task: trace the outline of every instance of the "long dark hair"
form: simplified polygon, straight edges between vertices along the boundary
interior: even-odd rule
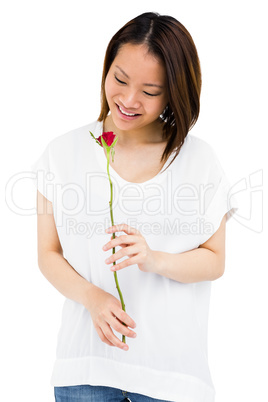
[[[133,19],[123,26],[112,38],[108,45],[104,61],[101,91],[101,111],[98,120],[104,122],[109,112],[109,108],[105,93],[105,80],[108,72],[121,46],[127,43],[136,44],[147,44],[149,52],[160,59],[164,64],[166,70],[168,103],[163,113],[160,117],[163,122],[163,138],[167,140],[167,144],[161,158],[161,162],[166,161],[173,152],[175,152],[174,160],[178,154],[186,136],[198,119],[200,108],[201,76],[201,72],[199,59],[197,51],[191,35],[181,23],[174,18],[169,16],[162,16],[157,13],[144,13]]]

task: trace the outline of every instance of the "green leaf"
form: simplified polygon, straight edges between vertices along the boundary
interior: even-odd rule
[[[111,145],[111,147],[114,147],[116,144],[118,140],[118,138],[117,136]]]
[[[91,136],[92,136],[93,140],[94,138],[96,142],[99,146],[101,146],[100,142],[96,139],[92,132],[89,131]]]
[[[103,137],[101,135],[101,140],[103,147],[107,150],[111,147],[108,147]]]
[[[112,162],[114,162],[114,156],[115,152],[114,147],[111,146],[111,150]]]

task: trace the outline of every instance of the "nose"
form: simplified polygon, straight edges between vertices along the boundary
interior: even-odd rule
[[[140,106],[140,102],[138,94],[134,89],[129,88],[125,88],[124,91],[119,98],[119,99],[123,106],[127,109],[138,109]]]

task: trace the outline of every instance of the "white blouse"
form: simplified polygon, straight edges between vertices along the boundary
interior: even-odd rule
[[[52,386],[62,386],[87,384],[108,386],[146,395],[154,398],[182,402],[213,402],[215,393],[208,365],[207,352],[207,338],[208,316],[211,282],[207,281],[198,283],[184,284],[153,273],[142,272],[134,265],[118,271],[118,279],[124,298],[127,312],[136,322],[137,339],[125,338],[130,349],[126,352],[109,346],[101,341],[93,325],[90,314],[83,305],[67,299],[64,305],[52,381]],[[229,219],[237,207],[234,198],[229,196],[230,186],[213,150],[206,142],[188,134],[178,156],[172,164],[163,172],[174,155],[170,157],[159,174],[143,183],[128,182],[118,175],[110,165],[110,172],[114,189],[113,209],[115,224],[126,223],[136,228],[142,233],[151,249],[172,253],[180,253],[197,248],[216,232],[224,215]],[[98,121],[54,138],[48,145],[39,159],[31,166],[36,175],[37,189],[53,204],[54,217],[64,257],[77,272],[89,281],[118,298],[113,274],[104,262],[109,254],[101,249],[111,237],[104,230],[111,225],[109,208],[110,190],[106,168],[107,163],[104,151],[91,137],[89,131],[97,137],[102,134],[103,125]]]

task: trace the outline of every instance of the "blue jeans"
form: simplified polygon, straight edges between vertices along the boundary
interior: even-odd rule
[[[102,386],[80,385],[78,386],[73,386],[55,387],[54,389],[56,402],[125,402],[129,401],[134,402],[170,402],[163,400],[155,399],[139,394],[129,392],[114,388]]]

